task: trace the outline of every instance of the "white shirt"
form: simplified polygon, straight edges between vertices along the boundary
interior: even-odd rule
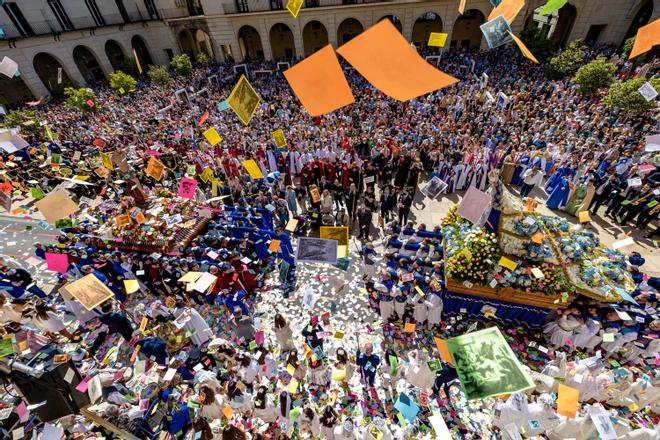
[[[523,180],[525,184],[532,186],[537,186],[541,184],[543,176],[542,170],[527,169],[523,174]]]

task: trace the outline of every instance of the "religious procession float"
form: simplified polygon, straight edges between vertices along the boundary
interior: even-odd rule
[[[491,210],[489,216],[476,224],[460,216],[458,205],[452,208],[442,223],[444,245],[447,298],[445,310],[457,312],[469,311],[491,317],[542,325],[549,311],[567,307],[578,294],[602,302],[617,302],[628,296],[634,289],[634,283],[626,267],[625,254],[600,245],[597,233],[582,224],[572,225],[562,217],[543,215],[535,212],[533,199],[524,206],[519,198],[510,193],[496,178],[491,189]]]

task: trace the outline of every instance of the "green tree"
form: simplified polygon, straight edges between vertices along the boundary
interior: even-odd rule
[[[151,81],[158,84],[164,85],[169,82],[169,73],[166,67],[162,66],[155,66],[151,65],[147,73]]]
[[[604,59],[597,59],[580,67],[577,71],[572,81],[579,85],[580,92],[586,94],[591,94],[596,93],[601,88],[609,86],[612,81],[613,75],[616,70],[616,66]]]
[[[110,79],[110,87],[121,95],[127,94],[135,90],[137,82],[132,76],[125,73],[119,70],[117,70],[111,74]]]
[[[176,72],[182,75],[188,76],[192,73],[192,64],[190,59],[187,54],[183,54],[178,56],[173,57],[171,61],[171,66],[174,70]]]
[[[98,99],[95,93],[90,88],[80,88],[68,87],[63,91],[66,98],[65,102],[68,106],[76,108],[83,111],[93,111],[97,109]]]
[[[196,57],[196,59],[197,63],[204,64],[208,63],[210,60],[209,56],[204,52],[199,52]]]
[[[40,121],[36,112],[29,110],[12,110],[5,115],[3,127],[8,128],[12,128],[17,127],[21,129],[21,133],[35,136],[42,132],[42,128],[39,123]]]
[[[623,81],[617,81],[612,84],[604,101],[606,105],[618,108],[626,112],[633,114],[640,114],[646,112],[655,107],[655,100],[647,101],[638,90],[643,86],[645,82],[649,81],[656,90],[660,90],[660,78],[656,78],[649,80],[643,77],[638,77]]]
[[[561,79],[568,75],[572,74],[578,67],[580,63],[584,60],[586,53],[586,47],[581,44],[579,40],[575,40],[569,44],[566,48],[550,59],[548,74],[551,79]]]
[[[627,39],[626,39],[623,46],[622,56],[626,59],[628,58],[631,52],[634,45],[635,40],[635,36],[632,37]]]
[[[530,25],[521,32],[520,37],[527,47],[541,63],[545,61],[556,52],[558,45],[554,40],[547,38],[546,32],[534,25]]]

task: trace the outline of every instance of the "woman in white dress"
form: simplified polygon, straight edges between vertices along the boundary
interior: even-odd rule
[[[426,302],[425,297],[418,293],[416,296],[417,300],[414,304],[413,311],[413,318],[416,322],[416,326],[422,327],[426,321],[428,316],[428,311]]]
[[[407,381],[421,390],[426,390],[432,387],[435,381],[435,375],[428,366],[428,354],[420,350],[416,350],[415,363],[408,369],[406,377]]]
[[[207,385],[202,385],[199,390],[198,395],[198,402],[202,404],[201,413],[205,420],[210,423],[216,419],[220,419],[224,416],[222,411],[226,403],[224,400],[224,396],[217,394]]]
[[[427,319],[429,328],[433,328],[433,327],[441,322],[441,317],[443,309],[443,302],[438,292],[433,292],[428,295],[428,300],[426,304],[428,308],[428,315]]]
[[[268,392],[268,387],[264,385],[260,385],[256,392],[253,400],[254,416],[267,423],[275,423],[278,417],[277,407],[273,403],[272,397]]]
[[[199,348],[214,337],[213,332],[207,323],[195,308],[190,307],[182,302],[177,304],[177,308],[174,313],[176,320],[182,319],[186,321],[182,328],[188,331],[194,331],[190,338],[193,343]],[[185,318],[184,315],[190,316]]]
[[[299,419],[301,431],[304,432],[309,432],[314,439],[319,436],[321,432],[321,428],[319,418],[314,409],[307,405],[305,405],[301,413],[300,419]]]
[[[283,352],[295,350],[293,339],[292,331],[290,327],[282,315],[278,313],[274,319],[274,328],[276,339],[280,347]]]

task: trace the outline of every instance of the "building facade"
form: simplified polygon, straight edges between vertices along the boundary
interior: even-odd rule
[[[0,58],[7,56],[19,63],[20,76],[0,79],[0,100],[15,102],[27,96],[41,97],[68,83],[82,85],[104,80],[136,53],[141,65],[168,63],[172,56],[183,52],[195,56],[201,52],[218,61],[231,60],[238,62],[263,59],[294,60],[307,56],[329,43],[337,47],[384,18],[390,19],[406,38],[420,48],[425,48],[430,31],[448,33],[448,47],[486,48],[479,26],[485,22],[493,6],[488,0],[468,0],[464,15],[458,12],[459,0],[412,1],[408,0],[381,1],[377,0],[305,0],[298,17],[294,18],[286,9],[285,0],[54,0],[4,1],[0,9]],[[660,16],[660,0],[572,0],[559,10],[548,16],[540,16],[537,12],[546,0],[528,0],[512,26],[514,33],[518,33],[526,26],[537,26],[562,45],[575,39],[599,43],[620,44],[640,27]]]

